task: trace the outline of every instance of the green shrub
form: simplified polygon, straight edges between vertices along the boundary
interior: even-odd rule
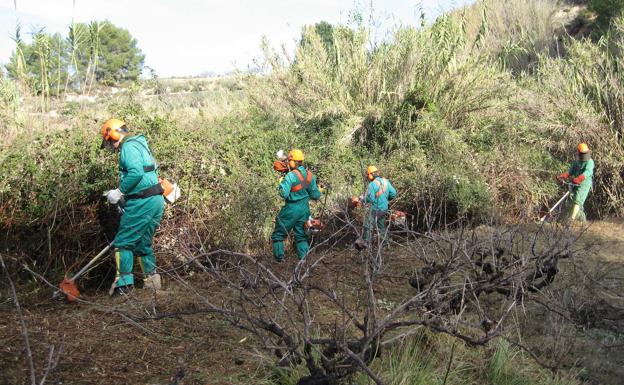
[[[596,22],[599,32],[603,33],[607,31],[612,20],[623,15],[624,9],[624,3],[620,0],[588,0],[587,2],[588,8],[597,14]]]

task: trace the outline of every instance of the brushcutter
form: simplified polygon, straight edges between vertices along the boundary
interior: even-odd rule
[[[326,192],[324,195],[323,203],[319,217],[315,220],[311,215],[304,225],[304,229],[307,235],[310,236],[319,234],[325,227],[325,224],[320,220],[324,217],[326,206],[328,194]],[[329,189],[328,185],[325,189]]]
[[[81,269],[75,274],[70,278],[66,275],[61,283],[59,283],[59,290],[54,293],[53,298],[58,298],[61,294],[61,293],[65,295],[68,302],[73,302],[79,297],[80,293],[75,281],[77,279],[86,272],[90,269],[90,267],[109,251],[113,244],[109,244],[103,249]]]

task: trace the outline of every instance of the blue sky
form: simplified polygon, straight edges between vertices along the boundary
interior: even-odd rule
[[[260,53],[259,47],[262,36],[266,36],[271,44],[292,49],[300,35],[302,26],[323,20],[333,23],[348,23],[354,10],[358,10],[369,20],[371,5],[376,34],[380,39],[391,26],[399,24],[418,24],[420,9],[424,10],[428,20],[432,20],[441,13],[474,1],[470,0],[341,0],[233,0],[226,1],[202,0],[16,0],[17,10],[14,5],[14,0],[0,0],[0,64],[7,63],[15,45],[9,37],[14,33],[16,22],[21,23],[23,32],[29,32],[44,26],[48,32],[61,32],[65,37],[73,16],[76,22],[108,19],[115,25],[128,29],[137,40],[139,46],[146,56],[145,64],[155,69],[160,77],[197,75],[207,71],[222,73],[238,69],[245,70]]]

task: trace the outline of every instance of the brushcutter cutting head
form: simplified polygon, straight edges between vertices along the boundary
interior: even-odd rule
[[[67,277],[66,276],[59,285],[60,292],[64,294],[68,302],[74,302],[80,295],[79,290],[75,282]]]
[[[368,246],[368,242],[366,241],[361,237],[359,237],[354,243],[354,247],[355,245],[356,249],[361,250],[366,249]]]

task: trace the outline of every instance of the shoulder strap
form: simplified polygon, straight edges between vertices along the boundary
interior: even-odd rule
[[[376,193],[374,197],[378,198],[383,194],[384,194],[386,190],[387,182],[384,178],[381,183],[379,180],[380,179],[376,179],[375,178],[374,183],[378,185],[379,189]]]
[[[297,177],[298,178],[300,183],[294,186],[292,186],[290,192],[297,192],[303,189],[304,188],[308,189],[307,188],[311,182],[312,178],[312,174],[309,170],[305,170],[307,175],[305,179],[301,173],[298,169],[296,169],[292,171]]]

